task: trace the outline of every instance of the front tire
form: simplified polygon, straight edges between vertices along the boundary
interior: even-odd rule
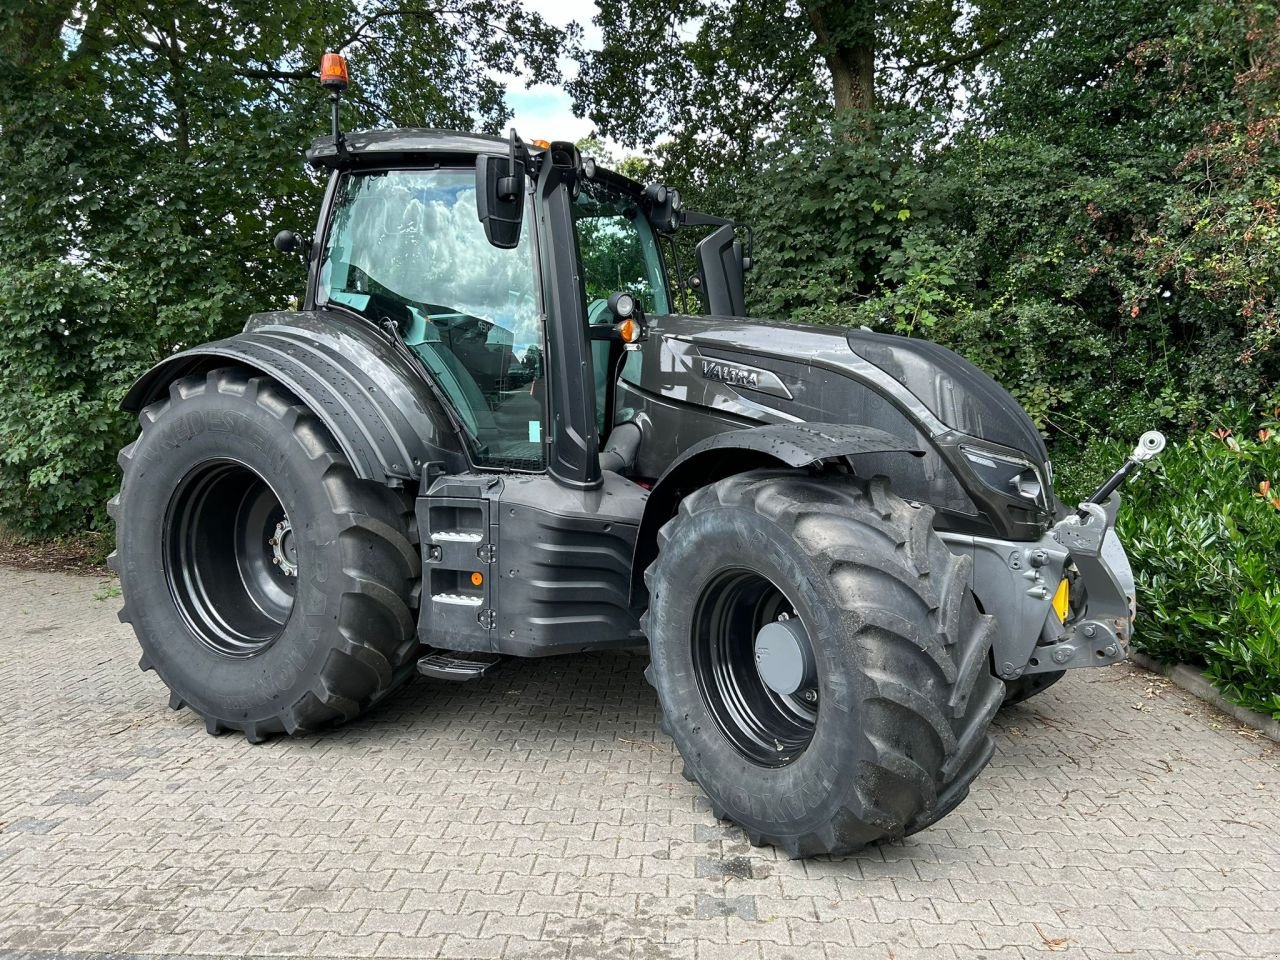
[[[325,427],[295,398],[272,380],[233,367],[174,381],[167,396],[142,409],[140,437],[121,452],[122,490],[108,507],[118,526],[112,565],[120,575],[124,604],[119,619],[132,624],[142,649],[141,668],[156,671],[171,692],[171,707],[187,706],[204,718],[209,733],[239,730],[255,743],[276,734],[309,732],[352,719],[411,677],[417,642],[411,607],[420,574],[409,503],[396,491],[356,477]]]
[[[957,806],[994,751],[987,728],[1003,697],[1003,685],[990,671],[993,619],[979,613],[970,590],[971,560],[951,553],[932,530],[932,509],[909,505],[889,492],[886,481],[756,470],[728,478],[686,497],[677,515],[660,531],[660,555],[646,573],[651,599],[645,623],[651,650],[650,680],[657,690],[666,728],[685,761],[685,773],[706,791],[717,816],[739,822],[753,844],[776,844],[793,856],[842,853],[921,830]]]

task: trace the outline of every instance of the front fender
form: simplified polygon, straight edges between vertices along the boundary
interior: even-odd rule
[[[728,430],[695,443],[674,460],[652,487],[638,531],[632,567],[632,596],[634,602],[643,595],[643,571],[657,557],[657,532],[674,514],[682,498],[693,491],[731,475],[754,469],[773,467],[803,468],[826,459],[873,453],[901,452],[920,457],[925,453],[909,440],[874,428],[857,425],[807,422],[779,424]]]
[[[832,457],[851,456],[864,453],[904,452],[919,456],[925,455],[915,443],[882,430],[859,425],[803,422],[768,425],[724,432],[705,439],[689,448],[673,461],[655,486],[655,490],[669,478],[680,473],[685,464],[711,453],[725,450],[750,451],[766,455],[787,466],[798,468]]]
[[[444,460],[446,471],[466,470],[467,461],[448,413],[412,360],[397,350],[380,331],[331,311],[286,312],[251,316],[242,334],[205,344],[164,359],[140,378],[126,394],[120,407],[133,413],[166,394],[170,383],[184,376],[227,365],[245,366],[277,381],[296,396],[327,427],[358,477],[398,485],[419,480],[423,463]]]

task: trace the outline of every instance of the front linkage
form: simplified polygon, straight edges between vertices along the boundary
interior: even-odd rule
[[[996,615],[1000,628],[992,649],[995,671],[1007,683],[1038,674],[1058,674],[1072,668],[1109,665],[1126,659],[1136,606],[1133,573],[1114,527],[1120,500],[1115,491],[1140,465],[1157,455],[1165,446],[1164,436],[1152,430],[1143,436],[1125,464],[1072,513],[1056,523],[1037,541],[1027,543],[950,533],[941,534],[953,551],[970,555],[974,561],[974,589],[983,602],[985,611]]]
[[[1066,622],[1064,631],[1057,640],[1036,651],[1040,660],[1046,653],[1054,667],[1062,669],[1114,663],[1127,657],[1136,609],[1134,577],[1126,554],[1113,529],[1120,501],[1116,491],[1141,465],[1157,456],[1167,445],[1164,436],[1156,430],[1143,434],[1126,462],[1084,502],[1079,505],[1077,512],[1061,520],[1052,528],[1050,535],[1068,550],[1077,575],[1075,585],[1085,598],[1079,614]]]

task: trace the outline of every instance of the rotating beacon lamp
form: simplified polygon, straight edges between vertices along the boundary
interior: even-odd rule
[[[330,92],[332,137],[339,157],[347,157],[345,137],[341,130],[339,120],[339,109],[341,93],[349,84],[348,70],[346,60],[342,55],[327,51],[321,58],[319,77],[321,86]]]

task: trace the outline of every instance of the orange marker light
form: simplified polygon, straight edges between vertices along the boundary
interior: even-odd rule
[[[484,581],[484,577],[482,573],[478,572],[472,572],[470,579],[473,586],[478,587],[482,586]]]
[[[633,319],[627,319],[618,324],[617,329],[620,336],[624,343],[635,343],[640,339],[641,331],[640,324]]]
[[[345,88],[349,83],[347,65],[344,57],[336,53],[325,53],[322,57],[320,67],[320,82],[323,87],[334,90],[340,90]]]
[[[549,149],[551,145],[549,141],[542,139],[535,139],[529,142],[535,147],[541,149]]]

